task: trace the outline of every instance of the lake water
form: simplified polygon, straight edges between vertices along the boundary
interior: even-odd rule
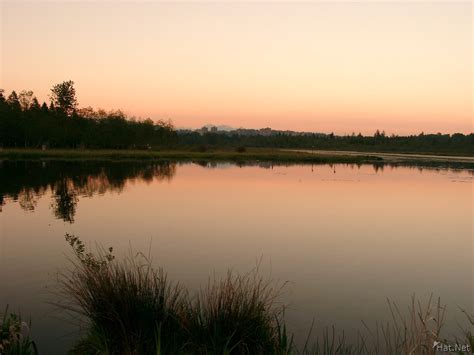
[[[68,265],[69,248],[64,239],[64,233],[74,233],[90,245],[113,246],[118,258],[132,248],[151,253],[155,264],[164,267],[171,279],[182,282],[195,291],[213,275],[224,275],[229,268],[241,272],[250,271],[259,261],[262,274],[282,282],[289,281],[282,298],[288,305],[287,322],[299,339],[305,337],[314,318],[314,335],[324,327],[333,325],[349,334],[361,328],[361,320],[371,323],[389,318],[386,303],[387,296],[404,309],[414,292],[422,302],[432,293],[448,305],[446,321],[447,332],[455,332],[464,319],[457,307],[473,310],[473,208],[472,171],[374,165],[274,165],[265,163],[250,165],[195,163],[178,164],[74,162],[2,162],[0,167],[0,307],[7,306],[32,320],[32,331],[42,354],[63,354],[78,336],[77,323],[50,305],[55,299],[56,273]]]

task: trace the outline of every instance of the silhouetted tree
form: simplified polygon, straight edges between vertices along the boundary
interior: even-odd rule
[[[25,90],[21,91],[18,97],[18,100],[20,104],[22,110],[25,111],[29,109],[30,109],[33,99],[33,91],[28,91]]]
[[[36,97],[33,97],[30,105],[30,109],[34,111],[39,111],[41,108],[39,103]]]
[[[70,80],[54,85],[51,91],[51,100],[55,107],[63,112],[69,116],[73,113],[77,106],[76,92],[74,86],[74,82]]]
[[[11,109],[16,110],[20,110],[21,108],[21,107],[17,93],[15,91],[11,91],[13,92],[8,96],[7,100],[7,104],[9,105]]]
[[[95,148],[135,149],[168,148],[203,149],[248,147],[339,150],[378,151],[446,153],[474,155],[474,135],[457,133],[452,135],[446,134],[424,134],[409,136],[386,136],[384,131],[377,130],[373,136],[354,135],[338,136],[334,134],[295,134],[283,132],[273,132],[269,135],[252,134],[248,135],[237,132],[210,132],[202,134],[195,132],[177,132],[171,122],[159,120],[155,122],[148,118],[144,120],[129,117],[119,110],[112,111],[98,110],[91,108],[77,109],[77,100],[73,81],[69,81],[53,86],[50,107],[44,102],[41,107],[31,91],[23,91],[18,96],[14,90],[5,100],[4,91],[0,89],[0,147],[39,147],[46,145],[52,148],[76,148],[80,147]]]

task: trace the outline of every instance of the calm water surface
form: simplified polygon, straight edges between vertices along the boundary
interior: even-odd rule
[[[150,251],[155,264],[165,267],[171,279],[181,281],[193,290],[205,283],[210,275],[224,275],[229,268],[242,272],[251,270],[259,260],[262,273],[280,281],[290,281],[281,300],[288,304],[287,319],[291,328],[300,338],[305,337],[313,319],[316,333],[323,327],[333,325],[350,333],[361,327],[361,319],[369,323],[388,318],[386,296],[404,308],[414,293],[424,301],[432,292],[448,304],[447,331],[455,331],[463,319],[456,306],[472,310],[473,290],[472,197],[473,171],[363,165],[304,165],[282,166],[267,164],[240,166],[229,164],[160,164],[116,163],[2,162],[0,168],[0,306],[21,311],[24,317],[31,317],[33,335],[39,344],[41,354],[63,354],[78,336],[78,324],[52,307],[57,272],[67,266],[68,247],[64,240],[64,233],[74,233],[93,247],[95,242],[115,248],[117,257],[126,253],[131,245],[135,250]]]

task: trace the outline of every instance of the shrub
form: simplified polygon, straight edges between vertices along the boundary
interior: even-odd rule
[[[240,146],[236,148],[236,152],[241,153],[242,153],[246,152],[246,148],[242,146]]]

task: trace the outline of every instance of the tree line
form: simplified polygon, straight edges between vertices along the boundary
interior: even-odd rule
[[[128,117],[120,110],[104,111],[91,108],[79,108],[73,81],[66,81],[53,86],[50,95],[50,102],[40,104],[32,91],[22,91],[18,94],[14,91],[6,97],[4,91],[0,89],[0,147],[53,148],[167,149],[187,149],[198,150],[253,147],[270,148],[348,150],[391,152],[413,152],[474,155],[474,135],[457,133],[453,134],[422,134],[407,136],[388,135],[377,130],[374,135],[366,136],[359,134],[340,136],[333,134],[313,134],[309,133],[294,135],[283,132],[269,135],[243,135],[236,132],[211,132],[205,133],[193,131],[180,132],[175,130],[171,121],[153,121],[149,118],[144,120]]]
[[[338,136],[334,134],[309,134],[294,135],[282,133],[273,134],[269,136],[257,135],[242,135],[234,132],[200,134],[196,132],[187,132],[179,133],[177,142],[184,148],[188,147],[203,150],[213,149],[219,147],[230,147],[234,148],[245,147],[276,148],[316,150],[348,150],[374,152],[409,152],[469,155],[474,155],[474,134],[465,135],[460,133],[450,134],[427,134],[421,133],[417,135],[403,136],[393,135],[389,136],[377,130],[373,136],[364,136],[360,133],[342,136]]]
[[[91,108],[78,108],[76,93],[73,81],[66,81],[53,86],[51,90],[49,106],[45,101],[41,105],[32,91],[23,90],[18,95],[14,90],[5,98],[4,90],[0,89],[0,146],[7,147],[16,147],[39,148],[43,147],[58,148],[110,148],[114,149],[127,148],[145,149],[151,147],[170,146],[176,139],[176,133],[171,122],[159,121],[155,123],[149,118],[144,120],[128,117],[120,110],[104,111]]]

